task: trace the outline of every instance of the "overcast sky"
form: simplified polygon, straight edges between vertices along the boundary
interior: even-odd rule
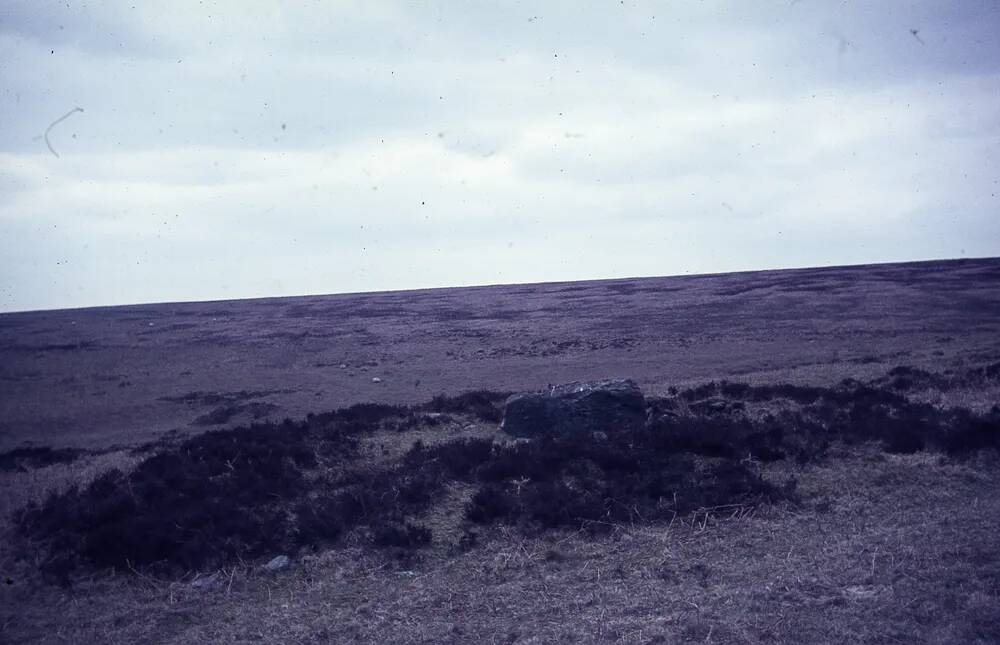
[[[1000,255],[1000,5],[995,0],[831,2],[815,0],[660,2],[308,2],[56,2],[4,0],[0,9],[0,311],[115,304],[712,272],[767,268]]]

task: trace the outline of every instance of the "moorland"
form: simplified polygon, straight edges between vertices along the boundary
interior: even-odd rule
[[[3,484],[0,637],[13,642],[828,642],[987,643],[1000,641],[1000,470],[1000,260],[967,260],[767,272],[18,313],[0,315],[0,480]],[[499,426],[507,393],[610,376],[631,376],[647,395],[648,421],[641,430],[514,440]],[[289,564],[265,566],[283,554]]]

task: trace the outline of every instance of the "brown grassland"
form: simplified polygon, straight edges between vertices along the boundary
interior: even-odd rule
[[[0,642],[312,643],[343,642],[436,643],[1000,643],[1000,260],[979,260],[693,277],[10,314],[0,319]],[[641,437],[525,444],[506,437],[496,424],[503,392],[612,375],[634,376],[665,420]],[[184,517],[206,523],[198,537],[163,539],[170,530],[188,531]],[[261,565],[280,552],[292,556],[288,570],[269,573]],[[215,502],[231,499],[234,518]]]

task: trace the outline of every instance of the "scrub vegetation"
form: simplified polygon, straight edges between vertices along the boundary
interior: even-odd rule
[[[459,521],[466,535],[475,526],[508,525],[529,536],[560,528],[605,534],[622,524],[657,525],[707,509],[748,508],[782,502],[800,504],[795,475],[765,478],[760,464],[788,461],[800,467],[830,459],[831,447],[875,444],[888,453],[910,454],[928,450],[958,458],[1000,448],[1000,408],[981,413],[911,401],[905,393],[924,386],[957,387],[966,382],[899,366],[874,382],[845,381],[831,388],[720,382],[687,389],[649,401],[649,421],[639,431],[570,434],[513,441],[500,435],[452,438],[444,428],[457,416],[490,426],[499,420],[504,393],[473,392],[412,407],[363,404],[303,419],[206,432],[160,450],[130,470],[110,469],[83,486],[74,486],[18,510],[13,516],[18,541],[35,556],[42,572],[66,585],[81,571],[112,570],[175,577],[280,553],[296,553],[339,545],[347,535],[379,548],[420,549],[445,538],[424,523],[446,491],[457,487],[468,492]],[[372,437],[395,435],[397,445],[418,434],[398,457],[371,455]],[[22,467],[40,466],[62,454],[35,451],[14,457]],[[970,372],[962,378],[986,382],[1000,379],[997,363]]]

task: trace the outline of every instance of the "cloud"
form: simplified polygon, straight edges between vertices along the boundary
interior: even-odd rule
[[[85,12],[53,4],[36,13],[19,3],[0,28],[0,188],[0,305],[4,309],[676,273],[996,253],[996,146],[1000,133],[998,57],[983,59],[992,49],[990,6],[969,4],[960,10],[926,3],[891,10],[813,2],[752,9],[742,3],[708,2],[666,12],[657,4],[632,3],[581,10],[575,2],[455,9],[449,2],[414,8],[394,3],[270,5],[260,13],[232,3],[94,5]],[[52,129],[55,159],[40,138],[47,125],[77,104],[86,110]],[[836,32],[852,44],[844,52],[822,34]],[[924,47],[909,33],[919,27]]]

